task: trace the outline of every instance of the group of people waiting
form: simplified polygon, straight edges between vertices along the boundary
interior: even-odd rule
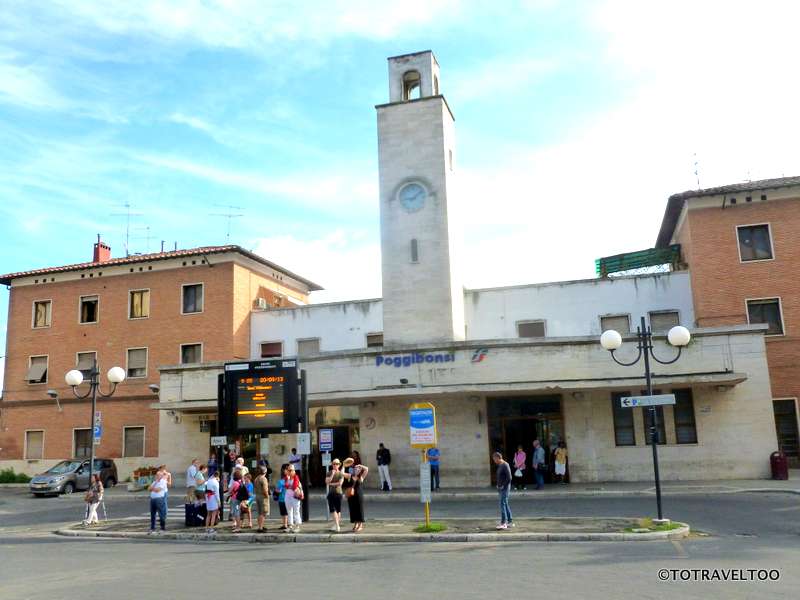
[[[544,478],[548,468],[548,464],[545,459],[545,450],[538,439],[534,439],[532,445],[532,450],[530,463],[535,489],[540,490],[544,488]],[[517,490],[525,490],[529,463],[527,455],[522,445],[518,445],[517,450],[513,457],[513,467],[512,480],[513,488]],[[553,483],[567,483],[566,476],[568,453],[564,440],[558,442],[551,454],[551,459],[550,463],[553,467]]]
[[[298,532],[302,523],[301,504],[305,494],[297,466],[292,461],[281,466],[279,478],[275,485],[271,485],[270,478],[273,472],[265,458],[260,460],[254,476],[244,464],[244,459],[231,452],[226,458],[224,467],[230,466],[231,472],[220,473],[216,459],[203,465],[195,458],[186,471],[185,503],[206,508],[205,525],[207,533],[214,533],[221,518],[220,510],[224,503],[228,504],[233,534],[245,528],[253,529],[253,512],[257,519],[257,533],[266,532],[265,522],[270,513],[270,498],[277,502],[282,520],[281,531]],[[355,452],[343,462],[338,459],[332,461],[325,480],[328,508],[333,522],[332,531],[339,532],[341,528],[342,499],[346,498],[353,532],[361,531],[365,523],[362,486],[370,470],[361,463],[359,454]],[[163,464],[158,470],[148,489],[150,496],[150,533],[156,533],[156,519],[162,532],[166,529],[168,491],[172,486],[172,475]],[[102,487],[98,476],[99,493],[94,485],[90,489],[93,494],[87,519],[96,518],[96,507],[102,497]]]

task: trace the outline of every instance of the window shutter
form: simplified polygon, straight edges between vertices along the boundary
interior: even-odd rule
[[[300,340],[297,341],[298,351],[298,356],[306,356],[312,354],[316,354],[320,352],[320,340],[318,339]]]
[[[47,357],[32,357],[31,359],[29,368],[25,379],[29,382],[42,382],[46,377],[46,373],[48,368]]]
[[[671,311],[669,312],[650,313],[650,326],[653,333],[666,333],[673,327],[679,325],[678,311]]]
[[[613,316],[601,317],[601,331],[614,330],[623,335],[630,334],[630,326],[629,317],[626,315],[622,315],[618,316]]]
[[[82,371],[89,371],[93,368],[94,364],[95,357],[95,353],[91,352],[87,352],[85,353],[78,353],[78,360],[76,369]]]
[[[137,369],[146,369],[147,361],[147,349],[134,349],[128,351],[128,370]]]

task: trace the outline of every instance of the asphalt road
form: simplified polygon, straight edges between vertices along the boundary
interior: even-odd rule
[[[211,595],[228,597],[237,586],[250,595],[278,593],[297,599],[320,597],[327,599],[393,598],[536,598],[544,595],[565,598],[795,598],[800,585],[800,497],[786,494],[742,494],[675,496],[665,498],[665,513],[711,535],[676,542],[503,544],[310,544],[256,545],[71,539],[55,537],[48,533],[62,519],[69,521],[82,504],[79,498],[30,499],[21,491],[0,491],[0,596],[5,600],[28,598],[137,599],[144,597],[177,599]],[[587,516],[650,515],[655,510],[653,497],[575,497],[552,500],[511,500],[516,516],[558,515]],[[693,576],[689,569],[711,569],[708,576],[723,576],[721,569],[779,569],[780,581],[752,582],[701,582],[659,581],[658,569],[672,569]],[[493,502],[469,501],[434,503],[434,516],[492,516],[496,510]],[[415,502],[368,502],[367,518],[420,517],[422,508]],[[111,517],[142,515],[146,510],[146,499],[109,494]]]

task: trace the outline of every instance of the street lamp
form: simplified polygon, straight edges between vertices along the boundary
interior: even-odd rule
[[[616,358],[615,351],[622,346],[622,337],[616,330],[608,330],[603,332],[600,339],[601,346],[610,352],[612,359],[621,366],[631,366],[636,364],[644,357],[644,361],[646,384],[646,396],[652,396],[652,377],[650,367],[650,358],[661,364],[667,365],[675,362],[680,358],[682,349],[689,344],[691,337],[689,330],[682,326],[676,326],[670,329],[667,335],[668,342],[678,349],[678,354],[671,360],[661,360],[653,353],[652,336],[651,329],[646,325],[645,318],[641,316],[641,323],[636,332],[639,355],[632,362],[623,362]],[[660,480],[659,474],[657,445],[658,427],[656,406],[651,404],[650,409],[651,424],[650,429],[657,503],[658,517],[659,521],[663,520]]]
[[[66,383],[71,387],[74,394],[78,399],[85,399],[91,395],[92,402],[91,411],[90,429],[92,433],[90,452],[89,475],[89,484],[91,487],[92,481],[95,453],[94,435],[96,404],[97,393],[104,397],[109,397],[113,395],[116,390],[117,385],[125,380],[125,371],[120,367],[112,367],[107,373],[107,379],[112,385],[111,390],[107,393],[102,392],[99,388],[100,384],[99,377],[99,373],[96,359],[89,374],[89,383],[90,387],[85,394],[79,394],[77,388],[85,380],[82,371],[75,369],[71,370],[66,374],[65,379]]]

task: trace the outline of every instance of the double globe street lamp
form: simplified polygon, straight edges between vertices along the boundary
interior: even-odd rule
[[[99,393],[102,397],[110,397],[115,393],[117,385],[125,380],[125,370],[116,366],[111,368],[107,373],[107,379],[111,384],[111,388],[109,392],[105,393],[100,390],[99,372],[95,360],[88,374],[89,389],[83,394],[80,395],[77,388],[84,382],[84,373],[78,369],[71,370],[66,374],[65,379],[66,383],[71,387],[76,398],[83,400],[90,396],[92,400],[91,407],[91,423],[90,428],[92,435],[90,450],[89,475],[89,485],[91,488],[94,469],[95,455],[95,427],[98,426],[95,421],[96,405],[97,394]]]
[[[670,344],[678,349],[677,356],[671,360],[661,360],[653,353],[652,330],[646,325],[645,318],[641,316],[641,322],[636,331],[638,350],[638,356],[631,362],[624,362],[618,359],[614,352],[622,346],[622,335],[613,329],[602,332],[600,343],[604,349],[609,351],[613,360],[621,366],[632,366],[644,359],[646,386],[646,396],[653,396],[652,375],[650,365],[651,358],[658,363],[666,365],[674,363],[680,358],[682,349],[688,345],[691,339],[691,335],[688,329],[680,325],[672,327],[667,334],[667,339]],[[655,405],[650,405],[650,440],[652,448],[658,517],[659,523],[663,521],[660,479],[659,474],[657,445],[658,439],[658,419]]]

